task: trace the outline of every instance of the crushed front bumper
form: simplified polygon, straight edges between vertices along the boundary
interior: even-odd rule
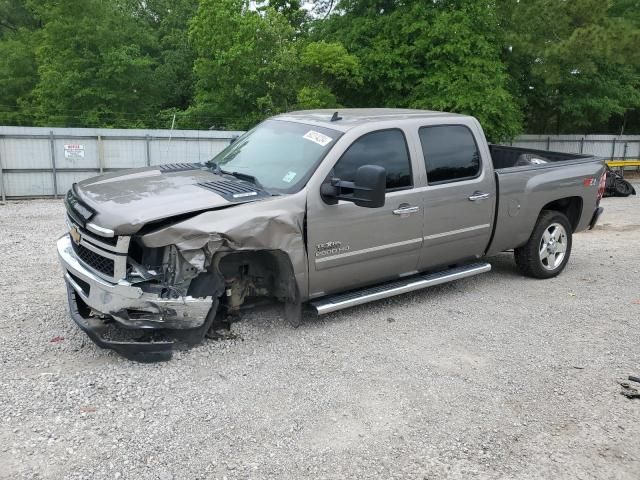
[[[212,321],[217,303],[212,297],[202,298],[183,297],[177,298],[162,298],[157,295],[145,292],[141,288],[123,280],[117,283],[110,283],[97,276],[78,259],[72,247],[69,235],[64,235],[57,240],[58,255],[63,269],[68,295],[69,306],[72,319],[99,347],[113,349],[127,358],[138,361],[163,361],[171,358],[171,353],[175,343],[195,344],[201,341]],[[138,337],[154,338],[146,341],[128,339]]]

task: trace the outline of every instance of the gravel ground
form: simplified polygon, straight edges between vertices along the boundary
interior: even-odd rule
[[[543,282],[523,278],[516,271],[510,253],[491,258],[492,273],[319,318],[309,315],[300,329],[289,328],[276,307],[249,314],[232,328],[239,338],[221,342],[209,341],[162,364],[136,364],[94,346],[69,319],[61,274],[54,251],[55,236],[63,232],[63,207],[60,201],[11,202],[0,208],[0,478],[141,479],[290,478],[591,478],[640,479],[640,400],[628,400],[620,394],[617,380],[640,371],[640,197],[604,200],[605,213],[597,230],[576,235],[571,263],[561,277]]]

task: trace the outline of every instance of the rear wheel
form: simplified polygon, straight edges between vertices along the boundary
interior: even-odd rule
[[[539,217],[530,239],[525,245],[514,250],[515,260],[520,271],[526,276],[544,279],[557,276],[565,267],[569,259],[572,245],[572,227],[566,216],[562,212],[552,211],[543,211]]]

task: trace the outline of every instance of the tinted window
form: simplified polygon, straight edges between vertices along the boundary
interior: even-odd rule
[[[480,155],[471,131],[463,126],[436,126],[434,127],[424,127],[419,130],[419,134],[426,166],[428,183],[432,184],[440,182],[455,181],[475,177],[480,173]]]
[[[412,185],[410,161],[404,134],[399,130],[386,130],[370,133],[356,140],[348,149],[334,167],[334,175],[344,181],[353,181],[358,168],[365,165],[376,165],[384,167],[387,173],[387,190],[408,187]]]

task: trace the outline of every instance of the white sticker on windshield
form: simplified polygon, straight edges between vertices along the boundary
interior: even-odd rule
[[[308,140],[312,141],[324,147],[332,141],[331,137],[328,136],[316,131],[310,130],[302,137]]]
[[[291,183],[293,181],[297,174],[296,172],[289,171],[283,178],[282,180],[287,183]]]

